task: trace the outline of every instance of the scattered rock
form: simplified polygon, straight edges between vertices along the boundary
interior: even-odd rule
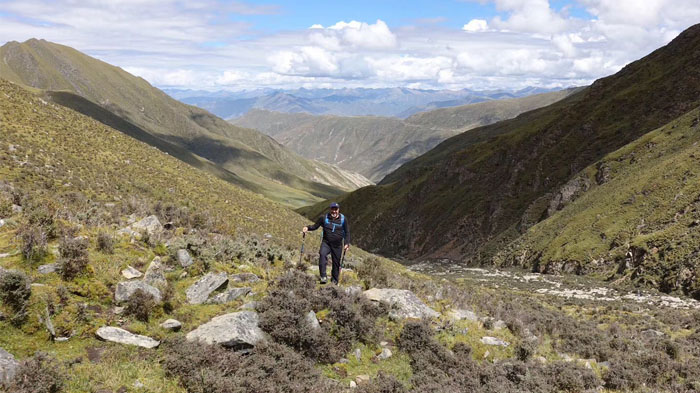
[[[501,320],[495,320],[497,321],[493,322],[493,329],[496,330],[505,329],[507,326],[505,322]]]
[[[139,389],[143,388],[146,386],[143,383],[138,380],[134,382],[133,385],[134,388]]]
[[[495,337],[485,336],[480,339],[481,343],[485,344],[486,345],[498,346],[507,347],[511,344]]]
[[[209,273],[201,278],[186,290],[186,296],[189,304],[202,304],[208,299],[211,293],[221,288],[228,283],[228,278],[227,273]]]
[[[252,301],[242,305],[239,309],[244,310],[255,310],[258,304],[258,302],[256,301]]]
[[[158,287],[164,287],[168,285],[167,280],[165,277],[165,269],[160,257],[155,257],[149,265],[145,274],[144,275],[143,281],[150,285]]]
[[[164,322],[160,324],[161,327],[168,330],[174,331],[178,331],[181,329],[182,323],[174,319],[169,319]]]
[[[58,264],[54,263],[53,264],[49,264],[41,265],[38,267],[38,273],[41,274],[48,274],[56,272],[58,269]]]
[[[320,329],[320,324],[316,316],[315,312],[312,310],[305,316],[305,319],[308,325],[312,330],[316,330]]]
[[[455,309],[448,312],[448,317],[453,320],[459,320],[478,321],[479,319],[477,315],[472,311],[464,309]]]
[[[362,288],[358,286],[350,286],[344,289],[344,290],[346,294],[351,295],[358,295],[362,293]]]
[[[113,308],[113,312],[115,315],[119,315],[123,313],[125,309],[125,307],[120,307],[118,306]]]
[[[131,230],[138,232],[145,232],[152,236],[153,235],[159,233],[162,229],[162,225],[159,220],[155,215],[152,215],[132,224],[131,225]]]
[[[351,389],[352,388],[356,388],[357,387],[357,383],[354,381],[350,381],[349,385]]]
[[[341,358],[338,362],[338,363],[343,364],[347,364],[349,363],[349,359],[343,358]]]
[[[176,254],[179,264],[184,268],[191,266],[194,262],[194,261],[187,250],[185,249],[179,249]]]
[[[235,274],[230,276],[230,281],[234,283],[249,282],[253,283],[256,282],[260,281],[260,278],[256,275],[252,273],[238,273],[240,274]]]
[[[6,224],[6,220],[4,219],[0,219],[0,228],[4,226]]]
[[[215,317],[210,321],[200,326],[186,335],[187,341],[194,341],[209,344],[218,344],[236,350],[247,350],[252,348],[259,342],[265,340],[265,335],[258,325],[258,313],[251,311],[239,311],[241,312],[231,313]]]
[[[265,233],[264,236],[266,239],[271,239],[273,236],[271,234],[267,233]]]
[[[0,349],[0,386],[6,386],[11,380],[14,376],[19,366],[19,362],[15,358],[13,355],[1,348]]]
[[[541,356],[538,356],[534,358],[536,361],[542,364],[546,364],[547,363],[547,359],[545,357]]]
[[[361,350],[358,348],[354,350],[354,355],[357,361],[361,361],[362,355]]]
[[[158,346],[160,342],[149,337],[134,334],[117,327],[102,327],[97,330],[96,335],[100,338],[107,341],[114,342],[122,344],[139,346],[146,348],[154,348]]]
[[[384,347],[388,346],[389,343],[386,341],[381,341],[380,344],[380,346]]]
[[[121,273],[126,279],[130,279],[139,278],[143,276],[143,273],[142,273],[136,269],[131,266],[128,266],[127,268],[121,271]]]
[[[252,291],[252,289],[248,287],[242,288],[236,288],[230,289],[222,293],[218,294],[213,297],[208,299],[205,303],[212,304],[222,304],[226,303],[231,302],[242,296],[246,295]]]
[[[377,356],[379,360],[385,360],[391,357],[392,355],[392,353],[390,349],[388,348],[383,348],[381,353]]]
[[[142,281],[125,281],[117,284],[115,292],[115,300],[118,302],[124,302],[128,300],[133,294],[137,290],[141,290],[152,295],[156,303],[160,303],[162,298],[160,291],[156,288]]]
[[[24,207],[14,204],[12,206],[12,212],[16,214],[21,213],[22,213]]]
[[[360,385],[364,383],[367,383],[371,380],[370,379],[369,375],[358,375],[357,377],[356,375],[355,382],[358,384],[356,385]]]
[[[439,316],[437,312],[426,305],[412,292],[408,290],[404,290],[387,288],[373,288],[362,293],[370,300],[387,303],[392,307],[389,313],[390,317],[402,319],[407,318],[415,318],[419,319],[426,318],[433,318]]]

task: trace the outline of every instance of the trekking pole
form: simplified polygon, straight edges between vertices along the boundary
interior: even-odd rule
[[[346,250],[344,246],[343,245],[343,250],[341,255],[340,266],[342,270],[344,267],[344,259],[346,252]]]
[[[300,254],[300,261],[299,263],[301,266],[302,262],[304,252],[305,234],[306,234],[305,231],[302,235],[302,242]]]

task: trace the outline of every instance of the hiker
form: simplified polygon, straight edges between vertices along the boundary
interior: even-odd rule
[[[329,252],[332,257],[332,264],[331,279],[333,284],[338,285],[341,267],[341,260],[342,252],[348,250],[350,246],[350,234],[347,220],[344,215],[340,213],[340,208],[338,203],[334,202],[330,204],[330,212],[318,219],[314,225],[304,227],[302,232],[313,231],[323,226],[323,235],[320,249],[319,270],[321,283],[324,285],[327,281],[326,271],[327,259]]]

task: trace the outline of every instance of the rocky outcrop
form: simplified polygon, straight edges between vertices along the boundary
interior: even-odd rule
[[[118,231],[118,233],[132,236],[140,239],[141,234],[145,233],[151,236],[155,235],[159,233],[163,230],[163,226],[155,215],[151,215],[122,229]]]
[[[373,288],[362,293],[370,300],[387,303],[391,308],[389,313],[390,317],[399,319],[410,318],[417,318],[417,319],[438,317],[439,313],[429,307],[424,303],[412,292],[408,290],[393,289],[387,288]]]
[[[234,301],[235,300],[250,293],[252,289],[248,287],[242,288],[233,288],[209,298],[205,303],[214,304],[222,304]]]
[[[192,265],[194,261],[189,253],[186,249],[179,249],[176,254],[177,260],[181,267],[185,268]]]
[[[115,292],[115,300],[118,302],[123,302],[128,301],[131,296],[139,289],[144,292],[152,295],[155,302],[160,303],[162,299],[160,291],[156,288],[144,282],[140,281],[125,281],[117,284]]]
[[[19,362],[15,358],[13,355],[1,348],[0,349],[0,387],[7,386],[14,376],[19,366]]]
[[[200,326],[186,335],[187,340],[193,342],[199,342],[209,344],[218,344],[236,350],[244,350],[249,349],[265,339],[265,333],[258,327],[258,313],[251,311],[240,311],[215,317],[211,321]]]
[[[256,275],[252,273],[238,273],[240,274],[235,274],[230,276],[230,281],[233,283],[241,283],[245,282],[250,283],[254,283],[260,281],[260,278]]]
[[[186,295],[188,303],[193,304],[200,304],[205,303],[211,294],[215,291],[221,288],[227,284],[228,278],[227,274],[222,272],[223,273],[209,273],[201,278],[186,290]]]
[[[149,265],[145,274],[144,275],[143,281],[150,285],[162,288],[168,286],[167,280],[165,277],[165,268],[161,261],[161,257],[155,257]]]
[[[149,337],[131,333],[123,329],[115,327],[101,327],[96,331],[96,335],[101,339],[108,341],[122,344],[139,346],[145,348],[154,348],[158,346],[160,342]]]
[[[550,202],[547,212],[547,216],[552,216],[556,211],[560,210],[573,201],[590,188],[591,184],[590,180],[585,177],[577,177],[571,180],[561,187]]]

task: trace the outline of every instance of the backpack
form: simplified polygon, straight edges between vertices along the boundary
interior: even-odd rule
[[[325,226],[331,225],[331,223],[329,219],[329,214],[326,214],[325,217]],[[341,223],[339,225],[342,229],[344,225],[345,219],[343,214],[340,214]],[[338,224],[332,223],[333,226],[332,231],[333,232],[335,231],[335,227],[338,226]]]

